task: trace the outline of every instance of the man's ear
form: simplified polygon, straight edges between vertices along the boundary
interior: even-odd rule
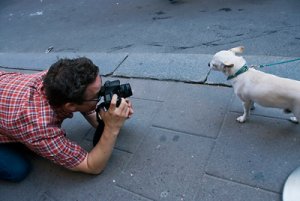
[[[244,46],[240,46],[232,48],[229,50],[235,53],[239,53],[239,54],[243,53],[244,49],[245,49]]]
[[[71,112],[75,112],[76,110],[76,104],[74,103],[67,102],[69,103],[66,103],[63,105],[64,109],[65,109]]]

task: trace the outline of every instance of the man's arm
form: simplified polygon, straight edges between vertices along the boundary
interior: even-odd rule
[[[118,135],[121,128],[125,121],[129,116],[133,114],[133,110],[130,102],[123,99],[119,107],[116,107],[117,96],[115,94],[112,99],[111,104],[108,111],[101,110],[100,113],[105,125],[104,130],[101,137],[99,141],[93,149],[89,152],[84,160],[77,166],[71,169],[72,170],[77,171],[94,174],[98,174],[103,171],[110,157],[112,152]]]
[[[110,157],[116,141],[119,131],[115,131],[108,129],[104,128],[103,134],[102,135],[99,141],[93,149],[89,152],[84,160],[77,166],[71,169],[72,170],[77,171],[94,174],[98,174],[102,172],[104,169]]]

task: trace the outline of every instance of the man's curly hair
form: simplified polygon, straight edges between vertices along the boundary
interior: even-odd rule
[[[99,69],[90,59],[83,57],[72,59],[59,59],[56,63],[52,64],[48,71],[43,80],[43,84],[46,95],[50,105],[57,107],[61,106],[66,103],[70,102],[78,104],[82,104],[84,100],[84,94],[86,89],[88,85],[94,82],[96,78],[99,74]]]

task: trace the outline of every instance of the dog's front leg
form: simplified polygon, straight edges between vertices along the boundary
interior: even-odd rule
[[[242,116],[238,117],[236,120],[241,123],[244,123],[245,122],[247,117],[250,115],[250,110],[252,106],[253,108],[253,101],[245,101],[247,102],[243,102],[243,108],[244,112]]]

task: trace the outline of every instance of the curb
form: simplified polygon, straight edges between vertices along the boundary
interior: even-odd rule
[[[213,55],[209,54],[184,54],[162,53],[101,53],[91,52],[87,53],[83,52],[81,53],[0,53],[0,69],[12,71],[17,70],[28,72],[33,71],[41,71],[47,69],[56,61],[61,58],[74,58],[84,56],[90,58],[100,69],[100,74],[103,76],[109,76],[131,78],[148,79],[174,81],[198,84],[218,85],[225,86],[232,86],[221,72],[210,71],[207,65]],[[300,61],[259,69],[276,75],[293,79],[299,79],[300,75],[297,65],[300,65]],[[248,65],[264,64],[287,60],[294,59],[289,57],[261,56],[249,56],[244,56],[248,63]]]

